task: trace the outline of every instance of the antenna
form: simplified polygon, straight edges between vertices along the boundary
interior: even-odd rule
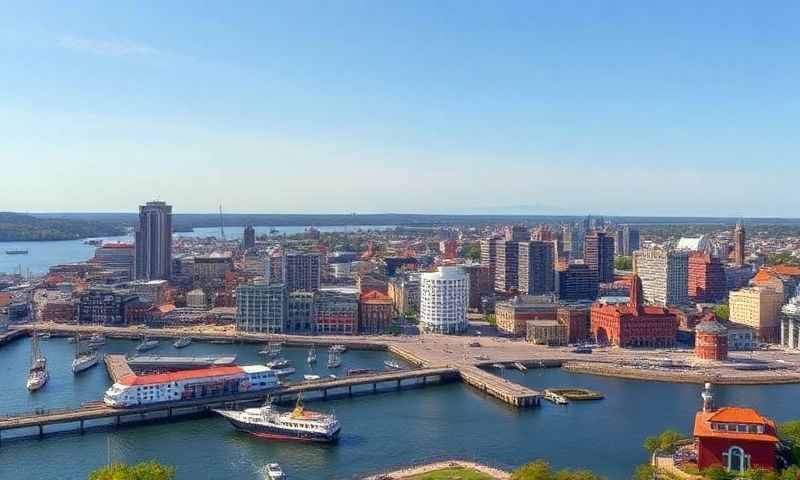
[[[220,224],[220,235],[222,240],[225,240],[223,217],[222,205],[221,202],[219,206]]]

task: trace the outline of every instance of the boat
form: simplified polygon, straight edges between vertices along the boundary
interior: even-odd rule
[[[334,380],[338,378],[335,374],[331,374],[327,376],[331,379],[335,379]]]
[[[343,353],[347,351],[347,347],[345,345],[341,344],[336,344],[332,346],[331,346],[329,350],[334,351],[339,353]]]
[[[280,440],[288,440],[329,443],[337,440],[340,432],[340,425],[334,414],[325,414],[316,412],[306,411],[302,404],[302,397],[299,396],[295,408],[290,412],[281,412],[273,408],[269,400],[261,408],[249,408],[241,411],[235,410],[212,410],[226,418],[235,428],[260,438]]]
[[[147,337],[143,337],[141,343],[136,347],[136,351],[139,352],[147,351],[151,350],[155,348],[159,345],[159,340],[148,340]]]
[[[89,339],[87,343],[88,343],[89,346],[94,347],[98,347],[106,344],[106,339],[104,335],[100,334],[93,334]]]
[[[308,364],[312,364],[316,363],[317,359],[316,350],[314,346],[312,346],[312,347],[309,351],[307,357],[307,362]]]
[[[309,381],[315,381],[320,379],[321,378],[320,375],[312,374],[306,374],[304,375],[303,376],[304,380]]]
[[[272,463],[267,465],[266,473],[269,480],[282,480],[286,478],[279,464],[275,463]]]
[[[38,336],[32,336],[31,355],[31,363],[27,379],[26,386],[29,391],[35,391],[43,387],[49,378],[49,374],[47,368],[47,363],[46,359],[39,349],[39,340]]]
[[[291,365],[291,361],[283,358],[280,358],[266,363],[266,366],[270,368],[283,368],[287,367]]]
[[[173,347],[178,349],[183,348],[191,344],[193,338],[189,337],[180,337],[178,340],[173,343]]]
[[[75,339],[76,348],[75,357],[72,362],[72,370],[74,374],[76,374],[88,369],[98,364],[99,356],[97,352],[91,348],[87,349],[81,349],[81,340],[77,335]]]
[[[267,355],[271,357],[276,357],[282,353],[282,343],[274,343],[270,342],[264,349],[259,352],[261,354]]]
[[[7,255],[25,255],[29,254],[29,250],[27,249],[12,249],[8,250],[4,250]]]
[[[348,369],[346,373],[347,376],[363,375],[368,374],[375,373],[373,370],[364,368],[358,368],[356,369]]]
[[[385,367],[392,370],[400,370],[404,367],[397,362],[392,360],[385,360],[384,363]]]
[[[226,366],[187,370],[175,372],[144,375],[126,375],[105,392],[103,400],[106,405],[116,408],[122,408],[167,402],[227,396],[234,394],[272,389],[279,385],[278,379],[274,372],[262,365],[250,365],[246,366]]]
[[[289,366],[288,367],[278,368],[270,368],[270,369],[276,376],[281,377],[290,375],[295,373],[296,371],[297,370],[293,367]]]
[[[573,353],[586,354],[591,354],[593,351],[591,347],[585,346],[579,346],[572,350]]]
[[[341,356],[338,351],[330,350],[328,354],[328,358],[327,367],[330,368],[338,368],[342,363]]]
[[[36,335],[42,340],[49,340],[52,336],[53,335],[49,332],[40,332]]]

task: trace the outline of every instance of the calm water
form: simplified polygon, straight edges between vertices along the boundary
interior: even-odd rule
[[[83,240],[70,240],[68,241],[29,242],[0,242],[0,273],[9,273],[21,271],[24,275],[29,271],[33,275],[46,273],[51,265],[84,261],[94,256],[95,246],[86,245]],[[371,230],[388,230],[395,226],[357,226],[341,226],[317,227],[318,231],[325,232]],[[219,236],[219,228],[197,228],[190,232],[175,233],[176,236],[199,238]],[[244,226],[225,227],[226,239],[242,239]],[[276,227],[279,233],[290,235],[303,232],[309,227]],[[7,255],[4,250],[25,249],[29,250],[29,255]],[[102,237],[107,240],[133,242],[133,236],[119,236],[117,237]],[[255,227],[257,236],[270,233],[271,227]]]
[[[131,462],[154,459],[177,466],[179,479],[231,478],[240,479],[264,479],[264,465],[277,460],[293,478],[308,480],[359,478],[361,474],[441,457],[466,457],[509,468],[536,458],[546,458],[558,467],[589,467],[613,479],[627,479],[635,465],[647,459],[640,445],[646,436],[671,427],[688,433],[694,415],[700,404],[700,386],[621,380],[571,374],[554,370],[506,371],[506,377],[533,387],[583,386],[604,392],[605,400],[559,407],[546,403],[539,409],[514,410],[460,383],[321,402],[309,402],[309,409],[334,410],[344,426],[341,439],[336,445],[307,445],[262,441],[234,431],[223,419],[209,418],[93,432],[85,435],[70,434],[6,442],[0,448],[0,478],[31,479],[84,478],[88,471],[106,462],[108,442],[113,460]],[[54,339],[42,343],[50,361],[52,379],[42,391],[31,395],[23,388],[29,345],[25,339],[0,348],[0,378],[6,387],[0,394],[0,414],[40,407],[74,406],[85,400],[98,398],[109,382],[102,366],[75,380],[68,367],[73,345]],[[748,387],[716,387],[718,403],[753,406],[780,421],[800,416],[796,400],[800,386],[756,386]],[[257,346],[193,344],[185,353],[238,353],[241,363],[258,360]],[[380,367],[387,353],[350,351],[344,355],[346,367]],[[304,371],[305,349],[286,349],[286,356]],[[110,341],[106,351],[128,352],[133,348],[133,341]],[[172,352],[171,346],[164,341],[158,352]]]

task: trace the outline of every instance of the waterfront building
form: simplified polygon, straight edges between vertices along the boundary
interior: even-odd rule
[[[42,306],[38,316],[39,320],[44,322],[65,323],[72,323],[75,318],[76,304],[72,299],[64,297],[57,297],[55,298],[48,298],[47,300]]]
[[[251,225],[246,225],[244,229],[243,236],[243,248],[246,250],[255,247],[255,228]]]
[[[120,325],[125,325],[128,317],[127,312],[128,307],[137,301],[138,297],[130,292],[106,287],[91,287],[81,295],[78,306],[78,323],[85,324]]]
[[[592,300],[596,299],[598,295],[598,288],[599,284],[597,272],[581,261],[571,263],[564,269],[558,271],[558,294],[560,299],[567,301]]]
[[[482,296],[492,293],[492,287],[489,275],[489,268],[480,264],[469,264],[460,266],[467,274],[469,278],[469,303],[468,308],[474,310],[480,310],[482,305]]]
[[[420,275],[415,273],[409,273],[391,279],[387,285],[388,294],[393,301],[395,310],[399,313],[405,315],[419,312],[420,290]]]
[[[356,335],[358,326],[358,303],[359,293],[356,289],[338,288],[324,289],[317,291],[314,297],[313,314],[313,321],[316,334],[347,335]]]
[[[120,290],[126,290],[132,294],[136,295],[141,300],[157,306],[167,302],[169,293],[169,283],[165,280],[136,280],[118,285]]]
[[[800,296],[796,296],[781,308],[780,319],[780,331],[781,345],[791,349],[800,349]]]
[[[264,282],[238,286],[236,290],[236,305],[237,309],[236,320],[237,331],[260,333],[282,333],[284,329],[284,323],[287,307],[287,290],[285,284],[269,284]]]
[[[128,243],[116,242],[108,242],[96,247],[92,263],[99,265],[104,270],[113,272],[116,281],[129,281],[134,278],[135,252],[134,245]]]
[[[534,240],[527,242],[520,242],[518,256],[518,289],[521,294],[540,295],[555,292],[555,246],[553,241]]]
[[[699,303],[717,303],[723,300],[727,296],[725,270],[719,258],[699,252],[693,252],[689,254],[688,263],[688,276],[687,280],[688,288],[688,296],[691,301]]]
[[[495,245],[496,253],[496,258],[495,291],[507,293],[519,290],[518,272],[519,272],[519,242],[508,240],[498,240]]]
[[[710,391],[710,384],[706,384],[706,388],[702,396],[704,401],[702,410],[696,414],[693,433],[697,449],[697,468],[702,470],[719,465],[729,472],[740,473],[753,469],[774,470],[776,463],[776,455],[779,442],[774,421],[761,415],[755,410],[749,408],[731,407],[714,408],[713,397]]]
[[[762,267],[750,281],[751,286],[759,286],[768,287],[782,294],[785,302],[792,298],[800,285],[800,267],[781,265],[770,267]]]
[[[776,291],[769,287],[749,287],[729,292],[729,300],[730,320],[755,328],[759,340],[769,342],[778,342],[780,337],[780,323],[778,319],[778,313],[783,302],[783,294]]]
[[[734,262],[735,266],[740,267],[744,266],[745,262],[745,242],[746,233],[742,222],[738,222],[734,230]]]
[[[522,336],[526,334],[526,323],[530,320],[555,320],[558,304],[553,294],[536,296],[524,295],[518,295],[506,301],[496,302],[495,309],[496,328],[499,332],[512,336]]]
[[[638,250],[640,247],[640,233],[638,229],[632,228],[628,225],[624,225],[622,229],[622,238],[623,242],[622,251],[622,255],[627,256],[632,256],[634,251]]]
[[[286,328],[286,333],[293,334],[311,334],[315,331],[313,319],[314,292],[296,291],[288,294],[288,300]]]
[[[703,317],[701,321],[695,326],[695,345],[694,352],[696,357],[703,360],[710,360],[719,361],[726,360],[728,355],[728,333],[727,329],[723,324],[716,320],[715,316],[712,312],[708,312]]]
[[[172,260],[172,207],[161,201],[153,201],[139,207],[139,221],[135,231],[135,278],[140,279],[169,279],[171,274]]]
[[[676,316],[664,307],[656,306],[644,306],[642,280],[635,274],[632,279],[631,296],[628,304],[606,304],[598,302],[592,305],[590,313],[591,317],[592,335],[598,343],[626,347],[669,347],[675,344],[677,335],[678,321]]]
[[[389,333],[392,325],[393,316],[393,303],[391,298],[387,295],[374,290],[361,294],[359,300],[359,325],[358,330],[360,334],[380,334]]]
[[[320,287],[321,265],[321,257],[319,252],[302,252],[290,251],[283,254],[282,271],[284,282],[289,293],[299,290],[310,291],[317,291]]]
[[[634,271],[641,280],[644,294],[644,301],[661,306],[676,305],[683,305],[688,303],[688,253],[684,251],[670,251],[657,248],[638,249],[634,254]]]
[[[591,338],[591,324],[589,312],[589,308],[584,306],[561,306],[557,308],[556,314],[558,322],[566,327],[567,331],[568,343],[579,343],[587,341]]]
[[[555,320],[530,320],[526,322],[526,340],[530,343],[540,345],[557,346],[566,345],[568,341],[568,327]]]
[[[467,275],[461,268],[454,266],[440,266],[436,272],[423,273],[420,277],[420,327],[426,332],[450,334],[461,333],[467,329],[467,307],[469,299],[469,280]]]
[[[205,293],[202,289],[195,289],[186,293],[186,306],[196,308],[207,308],[207,301]]]
[[[597,272],[599,283],[606,283],[614,281],[614,238],[604,232],[595,230],[586,235],[584,242],[584,261],[592,271]]]

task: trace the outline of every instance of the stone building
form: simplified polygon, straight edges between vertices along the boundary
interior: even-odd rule
[[[526,323],[531,320],[555,320],[558,307],[558,303],[553,295],[530,296],[526,295],[519,295],[505,301],[495,303],[495,313],[496,325],[499,332],[512,336],[525,336],[527,329]]]
[[[555,320],[530,320],[526,322],[526,340],[531,343],[541,345],[558,346],[568,344],[568,337],[567,326]]]

